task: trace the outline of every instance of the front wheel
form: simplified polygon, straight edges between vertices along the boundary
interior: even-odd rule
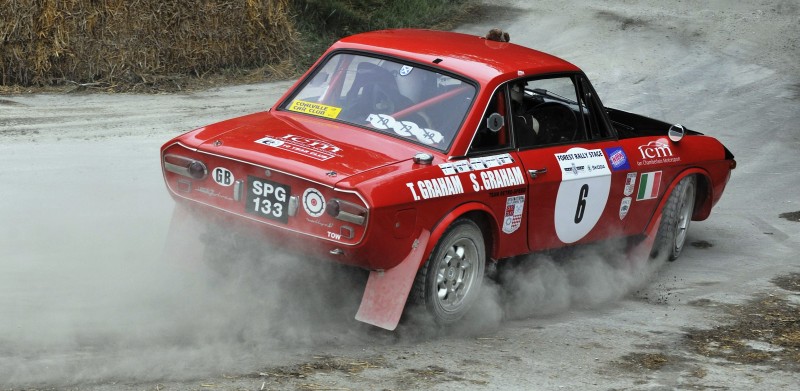
[[[674,261],[680,256],[685,244],[688,230],[694,210],[696,187],[696,181],[694,176],[687,176],[681,180],[670,195],[662,213],[662,218],[654,244],[652,257],[656,257],[662,254],[666,254],[669,261]]]
[[[486,255],[484,240],[480,229],[472,220],[460,219],[454,223],[440,240],[430,257],[417,274],[412,291],[412,300],[418,304],[424,304],[430,315],[437,324],[444,325],[452,324],[458,321],[465,315],[477,298],[481,287],[485,267]]]

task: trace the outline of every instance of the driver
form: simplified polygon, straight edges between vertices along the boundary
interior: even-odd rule
[[[431,96],[431,86],[435,87],[435,80],[430,81],[430,73],[422,69],[417,69],[408,65],[402,65],[395,74],[395,78],[398,86],[399,92],[415,103],[421,102]]]
[[[510,87],[511,109],[513,124],[519,137],[520,141],[523,146],[535,145],[539,137],[540,125],[537,119],[530,114],[530,108],[525,101],[525,82],[513,82]]]

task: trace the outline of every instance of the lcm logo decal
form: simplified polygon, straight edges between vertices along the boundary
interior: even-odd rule
[[[652,141],[645,145],[639,146],[639,150],[643,159],[649,159],[669,157],[674,156],[668,144],[660,140],[655,140],[657,141]]]

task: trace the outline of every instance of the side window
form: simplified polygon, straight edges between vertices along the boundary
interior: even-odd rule
[[[509,87],[512,122],[518,145],[522,148],[573,142],[587,139],[586,126],[584,120],[585,107],[581,104],[577,94],[577,89],[571,77],[565,76],[543,79],[517,80],[510,83]]]
[[[480,125],[473,139],[469,152],[479,152],[500,149],[509,147],[511,143],[511,138],[508,125],[506,119],[507,105],[505,89],[500,87],[492,98],[484,114]]]
[[[584,109],[584,113],[589,130],[589,135],[590,139],[604,139],[612,137],[612,134],[607,124],[603,119],[602,114],[604,110],[600,102],[597,98],[591,85],[585,78],[581,77],[580,79],[581,89],[583,95]]]

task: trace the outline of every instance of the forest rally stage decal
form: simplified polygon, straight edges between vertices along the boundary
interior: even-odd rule
[[[562,170],[562,180],[559,186],[556,200],[554,221],[557,236],[563,243],[572,243],[578,241],[589,233],[596,224],[605,208],[609,196],[611,181],[611,173],[602,149],[589,150],[575,147],[570,149],[566,152],[554,154]]]

